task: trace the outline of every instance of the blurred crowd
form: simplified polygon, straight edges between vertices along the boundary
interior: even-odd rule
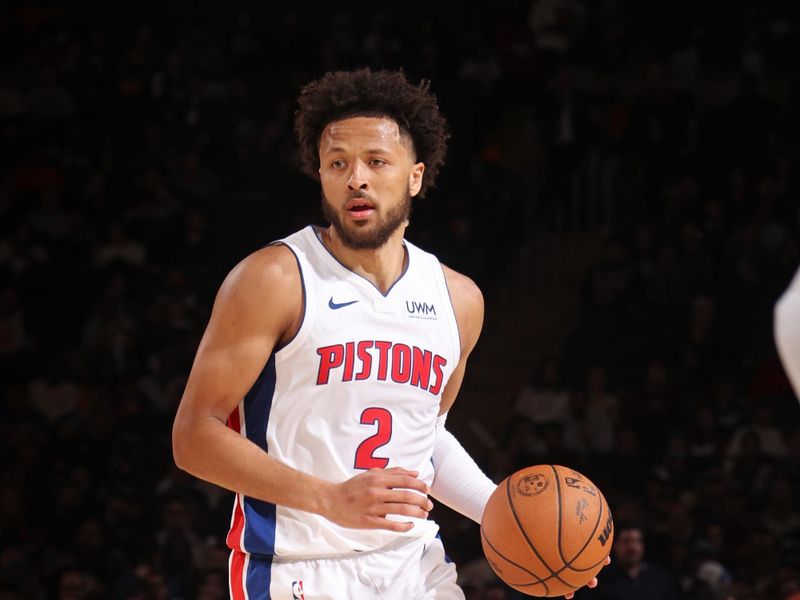
[[[477,280],[488,296],[509,281],[508,263],[539,232],[591,231],[604,236],[604,245],[578,291],[580,308],[562,353],[531,365],[530,383],[509,404],[511,415],[497,447],[477,458],[496,481],[523,465],[545,462],[568,464],[588,474],[605,493],[616,518],[642,523],[646,559],[669,570],[685,599],[786,600],[800,591],[800,437],[797,406],[772,344],[772,305],[800,262],[798,182],[800,95],[795,47],[800,25],[793,2],[730,2],[723,9],[705,3],[614,0],[522,0],[504,3],[473,2],[352,11],[336,6],[313,14],[281,1],[243,9],[209,2],[80,6],[10,0],[0,10],[0,418],[0,452],[10,460],[0,474],[0,599],[215,599],[227,597],[225,536],[232,497],[175,469],[169,444],[172,419],[216,290],[226,272],[248,252],[318,219],[318,186],[300,174],[291,126],[299,86],[329,69],[354,67],[404,68],[412,79],[429,78],[454,135],[440,184],[416,207],[408,237]],[[474,528],[445,540],[471,600],[517,597],[487,573]]]

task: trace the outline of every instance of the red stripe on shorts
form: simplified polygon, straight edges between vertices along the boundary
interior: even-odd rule
[[[246,600],[246,595],[243,580],[243,575],[246,556],[243,552],[233,551],[231,557],[229,573],[230,583],[231,600]]]
[[[244,527],[245,519],[242,507],[240,503],[240,495],[236,493],[231,527],[226,538],[226,545],[233,550],[243,551],[242,542],[242,534]]]

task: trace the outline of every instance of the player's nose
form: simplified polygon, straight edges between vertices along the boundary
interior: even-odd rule
[[[352,168],[347,183],[349,188],[353,190],[362,189],[366,189],[367,185],[367,172],[366,165],[359,161],[357,161]]]

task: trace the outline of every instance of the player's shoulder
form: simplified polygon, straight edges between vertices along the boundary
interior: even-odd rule
[[[476,283],[469,277],[451,268],[444,264],[442,264],[444,275],[454,306],[463,308],[466,310],[479,310],[482,314],[484,301],[482,292]]]
[[[462,350],[468,352],[476,343],[483,325],[484,309],[484,301],[482,293],[477,284],[469,277],[442,264],[445,278],[462,340]]]
[[[280,292],[300,284],[300,273],[294,253],[285,244],[273,244],[264,247],[248,255],[233,267],[223,283],[223,288],[252,290],[262,292],[266,292],[270,290]]]

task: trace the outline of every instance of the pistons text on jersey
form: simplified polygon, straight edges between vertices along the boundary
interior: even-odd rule
[[[326,385],[333,374],[343,382],[368,380],[374,376],[380,382],[389,379],[397,383],[407,383],[425,390],[434,395],[440,392],[444,377],[442,368],[448,363],[445,358],[430,351],[400,343],[376,340],[366,340],[318,347],[319,363],[316,385]]]

